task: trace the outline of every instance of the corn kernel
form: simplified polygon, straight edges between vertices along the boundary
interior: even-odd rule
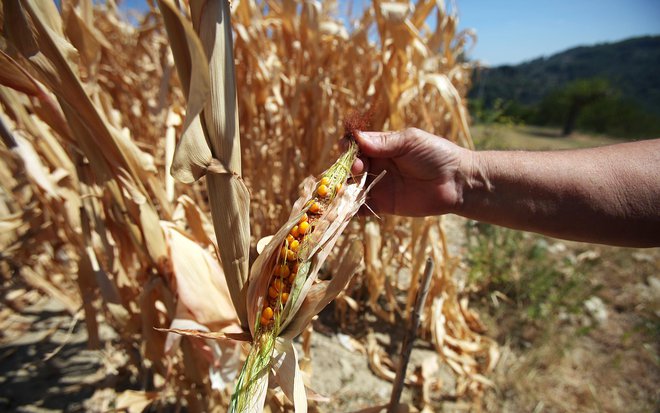
[[[302,235],[306,234],[308,232],[310,228],[310,224],[307,222],[302,222],[299,226],[299,233]]]
[[[278,276],[284,278],[288,277],[290,273],[290,270],[288,266],[286,265],[281,265],[278,269]]]
[[[324,176],[324,178],[323,176],[320,182],[321,185],[325,185],[325,186],[329,185],[330,181],[329,178]]]
[[[287,255],[286,260],[291,262],[296,260],[296,254],[295,252],[291,250],[287,250]]]
[[[289,295],[288,293],[282,293],[282,298],[281,296],[282,303],[286,303],[288,299]]]
[[[315,214],[319,213],[321,208],[319,203],[317,202],[313,202],[309,208],[308,211],[311,213]]]
[[[261,325],[265,326],[269,324],[270,320],[268,319],[263,318],[265,317],[261,317],[260,320]]]
[[[278,279],[276,279],[272,282],[271,287],[274,288],[279,294],[279,292],[282,288],[282,282]]]
[[[272,286],[270,286],[268,290],[268,294],[270,298],[276,298],[279,294],[279,292]]]
[[[305,213],[304,212],[299,221],[300,223],[305,222],[307,222],[309,219],[308,215]]]
[[[289,284],[293,285],[295,281],[296,275],[296,273],[292,273],[289,277],[288,280]]]
[[[280,256],[282,260],[286,260],[288,252],[287,252],[288,250],[285,246],[281,248]]]
[[[295,240],[294,240],[289,244],[289,248],[294,252],[298,252],[300,245],[299,241]]]
[[[290,245],[295,239],[293,235],[289,234],[286,238],[288,244]]]
[[[300,235],[299,232],[299,227],[296,225],[291,229],[290,234],[291,235],[295,238],[296,238]]]
[[[272,308],[270,307],[265,307],[262,312],[262,318],[269,320],[272,318],[274,313]]]
[[[317,193],[319,196],[324,198],[324,197],[328,196],[329,192],[329,190],[327,186],[322,184],[317,189]]]

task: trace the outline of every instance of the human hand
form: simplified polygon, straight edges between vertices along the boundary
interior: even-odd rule
[[[361,154],[353,165],[352,172],[357,175],[367,171],[372,178],[386,170],[384,177],[372,189],[367,200],[368,207],[377,213],[381,213],[408,216],[420,216],[437,215],[454,211],[460,202],[463,172],[460,168],[465,167],[470,158],[470,151],[462,148],[447,140],[418,129],[411,128],[398,132],[360,132],[356,138]]]

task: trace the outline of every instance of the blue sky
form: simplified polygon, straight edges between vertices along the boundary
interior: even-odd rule
[[[546,56],[575,46],[622,40],[626,38],[650,34],[660,34],[660,0],[455,0],[459,15],[459,29],[471,28],[476,30],[478,39],[470,57],[477,59],[488,65],[515,64],[541,56]],[[123,7],[145,8],[145,0],[126,0]],[[353,8],[357,13],[367,4],[368,0],[353,0]],[[340,10],[346,12],[350,1],[339,0]]]
[[[620,40],[631,37],[650,34],[660,34],[660,0],[526,0],[491,1],[485,0],[457,0],[460,19],[459,28],[475,28],[479,39],[471,56],[490,64],[517,63],[544,55],[549,55],[576,46]]]

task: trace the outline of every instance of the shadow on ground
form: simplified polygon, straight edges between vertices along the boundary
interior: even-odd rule
[[[13,314],[0,333],[0,411],[57,411],[72,412],[85,411],[83,402],[91,397],[95,390],[102,385],[106,375],[102,372],[102,358],[100,350],[87,350],[86,332],[82,323],[72,324],[73,318],[52,300],[42,300],[27,308],[20,314]]]

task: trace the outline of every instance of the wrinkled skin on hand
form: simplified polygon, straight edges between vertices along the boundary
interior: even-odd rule
[[[367,170],[375,177],[384,170],[387,171],[382,180],[370,193],[367,202],[368,207],[377,213],[411,216],[420,216],[435,215],[452,212],[460,201],[460,188],[459,181],[463,178],[459,172],[460,166],[469,156],[469,152],[447,140],[418,129],[411,128],[398,132],[360,132],[356,137],[361,153],[360,157],[353,165],[352,172],[357,175]]]

